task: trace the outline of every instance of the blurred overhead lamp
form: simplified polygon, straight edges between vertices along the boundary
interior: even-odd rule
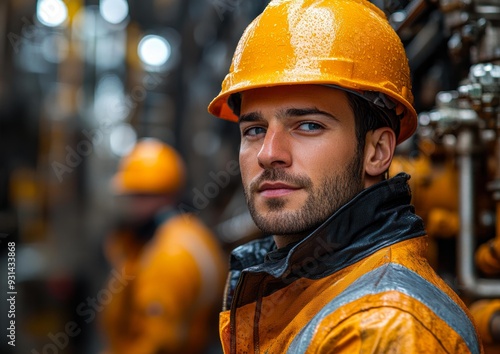
[[[37,4],[37,12],[36,14],[39,21],[44,25],[50,27],[57,27],[63,24],[67,20],[68,16],[68,10],[66,5],[63,1],[59,0],[39,0]]]
[[[118,24],[124,21],[128,16],[129,12],[129,8],[128,4],[126,0],[100,0],[100,4],[99,8],[101,16],[108,22],[112,24]]]
[[[156,67],[160,67],[166,64],[169,59],[171,55],[171,46],[169,42],[164,38],[157,35],[147,35],[140,40],[138,47],[138,54],[143,63],[147,66]]]
[[[137,135],[135,131],[131,125],[126,123],[122,123],[114,127],[113,128],[110,134],[109,139],[111,151],[117,156],[121,157],[127,155],[133,148],[137,141]]]

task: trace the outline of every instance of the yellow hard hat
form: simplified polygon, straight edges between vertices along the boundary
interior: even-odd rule
[[[229,72],[224,79],[220,93],[209,105],[208,111],[215,116],[233,121],[238,119],[228,104],[228,99],[232,94],[255,88],[283,85],[312,84],[329,85],[364,95],[367,91],[370,100],[376,104],[389,99],[395,107],[395,113],[401,116],[401,129],[396,143],[400,143],[412,135],[417,127],[417,116],[412,104],[411,81],[408,61],[402,42],[390,25],[384,13],[374,5],[364,0],[273,0],[257,18],[247,27],[240,40],[234,54]],[[378,96],[373,93],[380,93],[383,97]]]
[[[185,168],[184,163],[179,154],[170,146],[157,139],[151,138],[146,138],[138,141],[132,151],[120,161],[119,168],[112,181],[114,191],[118,194],[132,194],[136,193],[147,194],[162,194],[175,193],[179,191],[184,187],[185,181]]]

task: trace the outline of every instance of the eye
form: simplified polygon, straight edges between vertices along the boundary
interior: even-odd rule
[[[323,125],[322,127],[320,124],[312,122],[304,122],[306,123],[302,123],[299,125],[299,129],[305,131],[314,131],[323,129]]]
[[[266,130],[262,127],[257,126],[255,127],[250,127],[246,129],[243,130],[243,136],[247,136],[252,137],[257,136],[261,134],[264,134]]]

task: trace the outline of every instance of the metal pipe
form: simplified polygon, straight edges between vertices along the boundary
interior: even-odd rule
[[[412,0],[407,6],[404,10],[400,12],[400,16],[405,15],[398,23],[394,23],[393,26],[394,30],[399,34],[413,23],[429,6],[430,1],[424,0]]]
[[[471,304],[469,308],[476,323],[477,328],[482,340],[486,344],[500,344],[500,299],[481,299]]]
[[[480,298],[491,298],[500,297],[500,280],[478,278],[475,273],[474,266],[474,243],[475,239],[474,220],[475,205],[473,163],[473,154],[475,138],[475,134],[472,128],[464,128],[458,135],[457,149],[459,156],[458,158],[460,171],[459,176],[459,198],[460,228],[457,251],[458,251],[458,279],[462,290],[470,296]]]
[[[496,135],[495,156],[496,166],[494,180],[489,184],[489,188],[492,192],[493,200],[497,203],[495,204],[496,212],[496,221],[495,225],[496,229],[495,237],[491,239],[487,242],[479,246],[475,254],[475,259],[477,268],[487,275],[498,275],[500,272],[500,129],[497,129]]]

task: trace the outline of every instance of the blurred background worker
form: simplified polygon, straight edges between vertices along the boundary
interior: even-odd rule
[[[208,353],[217,353],[218,344],[216,315],[220,307],[223,286],[226,274],[226,259],[214,235],[196,216],[181,212],[178,207],[179,198],[185,183],[185,166],[179,154],[171,147],[156,139],[149,138],[140,140],[129,154],[122,159],[112,182],[113,189],[117,196],[119,219],[117,226],[105,242],[105,254],[113,268],[108,283],[113,296],[110,304],[103,308],[101,321],[106,337],[107,354]]]

